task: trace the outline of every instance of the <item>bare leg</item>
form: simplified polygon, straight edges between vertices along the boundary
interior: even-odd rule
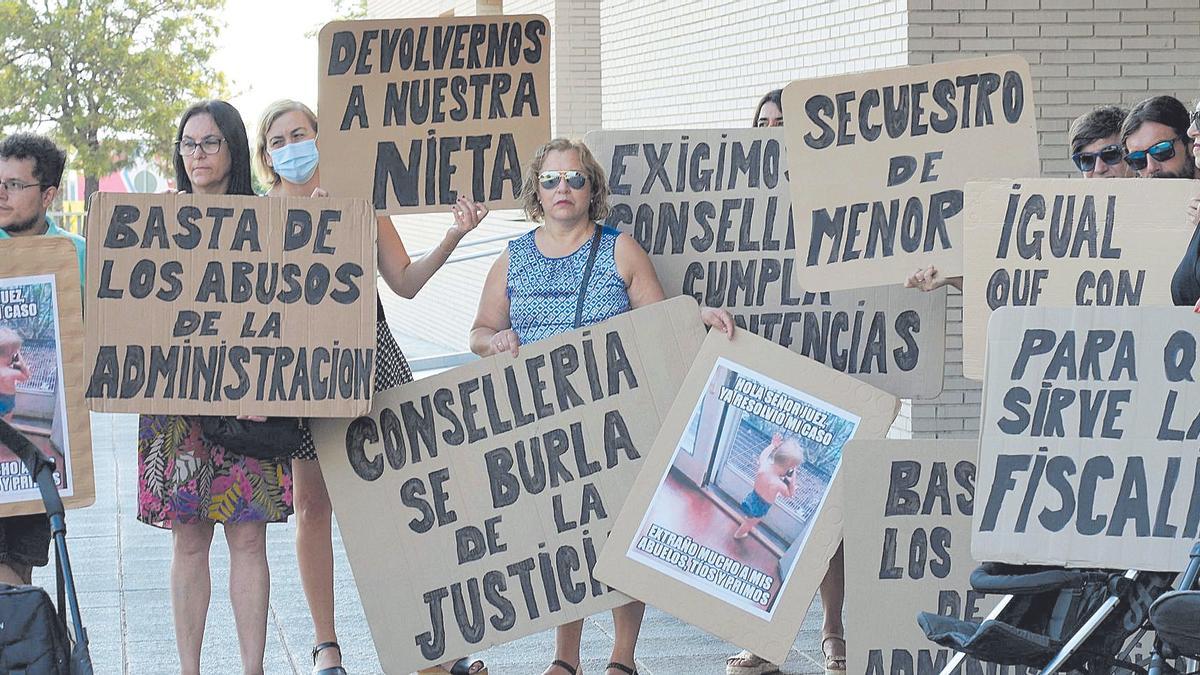
[[[615,627],[615,643],[610,657],[610,661],[634,668],[635,650],[645,610],[644,603],[635,601],[612,609]]]
[[[761,520],[761,518],[746,518],[737,529],[733,535],[734,539],[745,539],[749,534],[758,524]]]
[[[314,644],[337,641],[334,613],[334,582],[332,532],[332,507],[319,463],[315,461],[298,460],[292,462],[294,506],[297,519],[296,550],[300,576],[314,628]],[[319,652],[315,665],[319,668],[327,668],[341,665],[341,654],[338,649],[328,648]]]
[[[262,675],[265,649],[267,613],[269,600],[270,578],[266,555],[266,522],[247,522],[225,525],[225,532],[230,554],[230,580],[229,589],[239,644],[239,648],[244,673],[248,675]]]
[[[211,590],[209,562],[209,550],[213,534],[213,524],[207,520],[194,523],[176,523],[172,525],[173,549],[171,568],[171,593],[174,624],[181,674],[186,675],[198,675],[200,671],[200,659],[205,623]]]
[[[580,645],[583,626],[583,621],[579,620],[561,625],[556,629],[555,640],[555,659],[576,666],[580,663]],[[567,671],[555,665],[551,665],[544,671],[543,675],[567,675]]]
[[[845,594],[845,579],[843,546],[840,545],[830,562],[827,572],[820,585],[819,591],[824,611],[824,617],[822,633],[824,639],[834,635],[837,639],[823,640],[822,649],[828,657],[845,658],[844,628],[842,616]]]

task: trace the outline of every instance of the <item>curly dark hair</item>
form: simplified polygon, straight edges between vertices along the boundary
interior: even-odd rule
[[[197,103],[188,108],[181,117],[175,137],[176,145],[181,140],[185,125],[193,115],[205,113],[210,114],[223,135],[232,161],[226,195],[255,195],[251,175],[251,157],[246,129],[240,113],[228,102],[217,100],[209,100]],[[182,156],[174,151],[173,158],[177,189],[187,193],[193,192],[193,186],[186,172]]]
[[[66,153],[47,137],[30,133],[16,133],[0,141],[0,159],[32,159],[34,163],[34,175],[43,188],[60,186],[66,162]]]

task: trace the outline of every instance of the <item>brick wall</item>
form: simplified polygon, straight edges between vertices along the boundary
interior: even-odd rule
[[[1127,107],[1151,95],[1172,94],[1190,105],[1200,93],[1200,0],[908,0],[908,62],[913,65],[1005,53],[1019,52],[1031,65],[1042,171],[1045,176],[1074,175],[1067,151],[1066,131],[1071,119],[1100,104],[1120,104]],[[912,407],[912,430],[915,437],[974,437],[978,432],[980,387],[961,377],[961,294],[948,295],[948,345],[945,392],[932,402],[915,402]]]
[[[764,2],[757,0],[704,0],[682,4],[635,0],[605,0],[601,13],[603,120],[606,128],[748,127],[758,100],[765,93],[794,79],[904,65],[907,38],[902,0],[805,0],[789,2]]]

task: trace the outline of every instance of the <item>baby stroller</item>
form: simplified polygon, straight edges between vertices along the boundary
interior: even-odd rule
[[[43,611],[48,600],[42,590],[27,586],[13,587],[1,584],[2,600],[8,605],[0,615],[0,672],[59,673],[74,675],[91,675],[93,671],[88,648],[87,632],[83,627],[66,545],[64,508],[53,479],[54,461],[46,456],[25,436],[0,419],[0,443],[8,447],[25,465],[36,482],[46,508],[55,547],[55,559],[57,582],[57,615],[52,611]],[[68,609],[73,631],[73,643],[68,652],[67,619]],[[48,657],[44,648],[48,643],[54,647]],[[50,625],[31,625],[40,622]]]
[[[1169,592],[1158,598],[1150,608],[1150,623],[1155,629],[1157,638],[1151,658],[1150,675],[1197,675],[1195,661],[1182,670],[1170,663],[1170,659],[1200,659],[1200,586],[1197,582],[1200,575],[1200,542],[1192,547],[1188,566],[1180,579],[1179,590]]]
[[[986,563],[972,573],[971,586],[984,594],[1006,594],[993,611],[979,624],[925,611],[918,616],[918,623],[931,641],[958,652],[940,673],[949,675],[959,668],[966,655],[988,663],[1034,667],[1046,675],[1066,670],[1098,675],[1119,667],[1145,674],[1147,669],[1123,659],[1122,647],[1146,622],[1152,603],[1170,589],[1175,573],[1083,569]]]

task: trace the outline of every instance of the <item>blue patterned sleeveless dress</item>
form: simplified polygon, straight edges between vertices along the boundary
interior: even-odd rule
[[[591,236],[574,253],[558,258],[547,257],[538,249],[534,238],[536,229],[508,243],[509,265],[507,279],[507,293],[510,304],[510,323],[523,345],[573,330],[579,291],[592,240]],[[581,326],[591,325],[625,312],[631,308],[625,282],[618,273],[615,258],[615,246],[619,230],[604,226],[583,307]]]

